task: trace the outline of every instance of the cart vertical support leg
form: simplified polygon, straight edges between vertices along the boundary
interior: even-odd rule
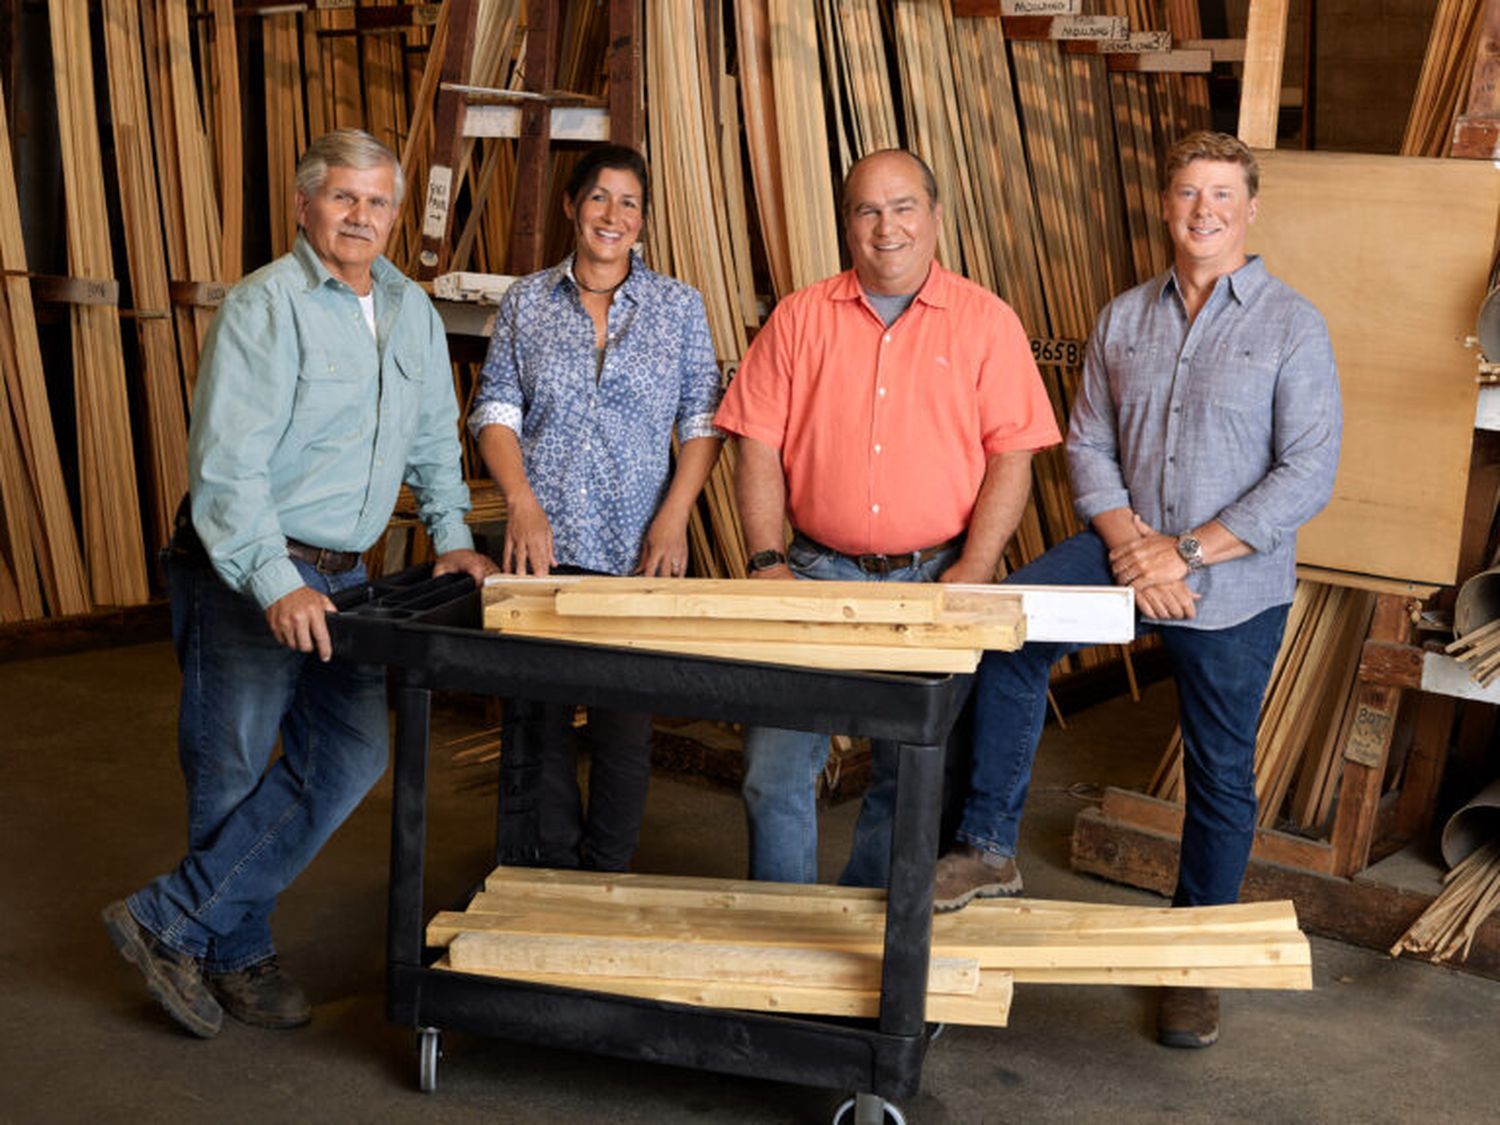
[[[885,1034],[917,1038],[923,1034],[932,926],[933,883],[942,790],[942,747],[902,744],[898,752],[898,781],[893,821],[891,863],[885,934],[879,1029]]]
[[[430,732],[431,691],[410,685],[405,672],[398,674],[393,779],[393,796],[389,888],[387,982],[388,1018],[399,1025],[416,1026],[417,997],[401,986],[398,969],[421,966],[425,942],[423,920],[423,890],[427,772]]]

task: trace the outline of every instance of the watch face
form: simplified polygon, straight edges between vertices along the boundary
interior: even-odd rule
[[[1179,554],[1192,570],[1203,566],[1201,543],[1197,538],[1190,535],[1184,535],[1178,539],[1177,548]]]

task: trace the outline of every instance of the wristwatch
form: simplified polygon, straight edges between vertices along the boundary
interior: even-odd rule
[[[787,557],[781,550],[768,549],[753,553],[747,561],[747,572],[752,573],[782,565],[787,562]]]
[[[1179,536],[1177,540],[1177,551],[1179,555],[1186,564],[1190,572],[1200,571],[1206,567],[1201,542],[1194,534],[1188,532]]]

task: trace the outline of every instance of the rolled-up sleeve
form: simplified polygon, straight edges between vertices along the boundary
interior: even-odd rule
[[[676,418],[678,438],[682,442],[705,437],[723,437],[722,433],[714,424],[714,415],[720,400],[720,383],[717,363],[702,297],[695,288],[686,287],[682,313],[684,342],[679,403]]]
[[[495,324],[481,373],[481,379],[467,423],[470,432],[476,439],[487,425],[503,425],[520,435],[522,428],[524,397],[520,380],[519,333],[519,289],[513,286],[502,298],[496,313]]]
[[[1341,442],[1342,408],[1335,359],[1323,317],[1310,308],[1304,308],[1282,361],[1275,388],[1272,467],[1254,487],[1220,512],[1218,519],[1231,533],[1260,552],[1269,552],[1326,506],[1333,492]]]

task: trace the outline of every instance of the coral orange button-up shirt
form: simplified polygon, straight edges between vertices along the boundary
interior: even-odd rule
[[[1012,310],[994,294],[935,263],[910,308],[887,329],[869,304],[852,269],[784,298],[755,339],[714,418],[717,428],[778,448],[787,481],[789,519],[804,534],[844,554],[900,554],[940,544],[966,531],[990,457],[1004,452],[1040,449],[1060,442],[1060,433],[1022,326]]]

